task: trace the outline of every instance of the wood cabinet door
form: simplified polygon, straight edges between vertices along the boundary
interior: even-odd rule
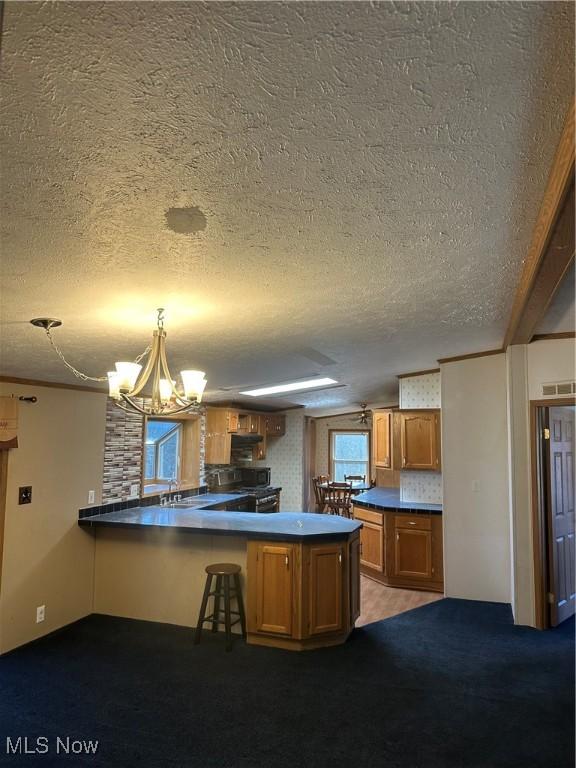
[[[382,572],[384,568],[383,526],[371,522],[363,521],[363,526],[360,532],[360,563],[365,566]]]
[[[410,412],[401,414],[401,437],[402,469],[440,470],[438,414],[429,412]]]
[[[227,414],[227,432],[232,433],[238,432],[239,426],[239,413],[235,411],[229,411]]]
[[[374,411],[373,416],[372,430],[373,432],[373,462],[375,467],[384,468],[391,468],[392,448],[391,434],[392,418],[392,413],[389,411]]]
[[[394,575],[412,579],[432,579],[432,534],[431,530],[403,528],[395,527],[394,565]]]
[[[292,613],[294,601],[294,549],[293,545],[273,544],[260,544],[257,551],[256,596],[256,631],[261,633],[291,635],[293,627],[293,618]]]
[[[354,624],[361,612],[360,572],[359,566],[360,564],[360,537],[357,536],[350,541],[349,548],[349,578],[350,582],[349,586],[350,604],[350,624]]]
[[[311,545],[308,550],[309,564],[308,580],[309,584],[309,635],[340,631],[343,627],[343,580],[345,549],[345,544]]]

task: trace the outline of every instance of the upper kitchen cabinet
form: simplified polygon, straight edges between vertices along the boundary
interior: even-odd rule
[[[400,431],[401,465],[402,469],[439,471],[441,467],[440,450],[440,410],[435,410],[400,411]]]
[[[227,432],[232,433],[237,433],[240,429],[240,414],[236,411],[226,411],[226,426]]]
[[[266,417],[266,434],[269,436],[284,436],[286,429],[286,419],[285,415],[279,414],[268,414]]]
[[[207,464],[230,464],[231,451],[230,412],[225,409],[213,408],[208,408],[206,414],[206,430],[205,453],[205,460]]]
[[[392,432],[393,416],[392,411],[388,410],[374,411],[372,423],[373,457],[373,462],[375,467],[388,469],[392,467]]]
[[[261,425],[259,414],[249,413],[240,413],[238,420],[238,433],[245,434],[264,434],[260,431]]]

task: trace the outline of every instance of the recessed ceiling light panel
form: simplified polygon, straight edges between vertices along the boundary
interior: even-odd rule
[[[312,388],[325,387],[338,383],[335,379],[324,377],[326,378],[318,378],[265,387],[240,392],[240,394],[256,397],[303,390]]]

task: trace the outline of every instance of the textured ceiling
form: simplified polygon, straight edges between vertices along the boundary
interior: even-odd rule
[[[146,345],[157,305],[166,307],[169,353],[173,367],[205,368],[212,400],[241,386],[316,374],[332,376],[347,386],[291,399],[315,409],[347,409],[357,401],[386,402],[395,397],[395,374],[434,366],[437,358],[500,345],[512,298],[573,88],[573,3],[205,3],[171,2],[58,3],[6,2],[1,60],[4,117],[2,129],[2,373],[55,381],[72,381],[29,318],[45,314],[63,319],[57,338],[76,366],[100,375],[117,359],[131,358]]]

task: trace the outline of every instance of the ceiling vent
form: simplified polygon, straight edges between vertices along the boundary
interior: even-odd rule
[[[543,397],[567,396],[576,393],[576,382],[572,381],[566,381],[562,382],[542,384],[542,393]]]

